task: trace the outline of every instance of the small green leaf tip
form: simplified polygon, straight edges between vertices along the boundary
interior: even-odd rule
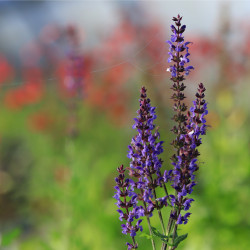
[[[188,234],[184,234],[184,235],[179,236],[174,240],[174,244],[173,244],[176,248],[179,244],[179,243],[187,238]]]

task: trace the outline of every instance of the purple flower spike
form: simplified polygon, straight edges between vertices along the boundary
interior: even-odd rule
[[[142,87],[140,93],[140,100],[139,98],[140,107],[137,112],[137,116],[134,120],[133,128],[137,130],[137,134],[132,138],[131,143],[128,147],[128,152],[127,157],[131,160],[130,165],[127,169],[129,172],[130,179],[125,179],[124,174],[125,170],[121,168],[117,171],[120,173],[116,179],[117,186],[115,187],[116,191],[114,198],[118,199],[116,205],[120,208],[118,211],[120,215],[120,220],[125,220],[127,223],[122,225],[123,233],[128,234],[133,238],[133,244],[128,243],[129,248],[135,246],[134,238],[138,230],[142,231],[143,229],[140,224],[142,220],[138,218],[145,216],[147,217],[147,221],[150,225],[150,217],[153,216],[153,212],[156,208],[161,221],[162,227],[164,228],[161,211],[162,208],[168,205],[167,199],[169,199],[165,183],[170,180],[172,171],[166,171],[162,174],[161,169],[163,161],[158,157],[163,151],[163,141],[159,141],[160,137],[159,129],[154,123],[157,117],[156,114],[156,108],[151,106],[151,101],[147,96],[145,87]],[[156,191],[157,187],[164,188],[165,194],[163,197],[158,198],[156,195]],[[120,199],[124,196],[124,200]],[[141,207],[138,203],[143,205]]]
[[[161,175],[162,160],[158,157],[163,151],[163,141],[158,141],[160,135],[153,121],[157,118],[155,111],[155,107],[151,106],[150,100],[147,96],[145,87],[141,88],[140,108],[137,112],[138,116],[134,119],[135,123],[133,127],[138,133],[132,138],[131,145],[129,145],[128,157],[131,159],[130,168],[130,176],[134,177],[138,179],[137,184],[137,189],[141,190],[142,198],[148,208],[144,207],[145,211],[146,211],[145,215],[150,215],[151,217],[153,209],[158,206],[158,201],[156,200],[156,204],[152,203],[152,199],[156,199],[154,196],[155,190],[158,186],[162,187],[170,178],[167,174]]]
[[[120,208],[116,211],[120,214],[119,218],[121,221],[125,219],[126,223],[121,225],[123,234],[129,234],[132,238],[134,245],[127,245],[130,246],[137,246],[137,242],[136,244],[134,238],[135,237],[138,230],[142,231],[142,227],[140,226],[141,220],[138,220],[135,226],[132,223],[140,217],[144,215],[144,210],[141,206],[137,207],[138,199],[138,195],[133,191],[134,189],[134,181],[129,179],[125,179],[125,174],[126,168],[125,170],[122,164],[121,166],[117,168],[118,173],[119,173],[118,177],[115,178],[116,184],[115,189],[116,191],[114,197],[117,201],[116,205]]]
[[[196,185],[194,172],[198,170],[198,165],[197,158],[199,154],[197,147],[201,145],[202,142],[200,136],[205,134],[207,126],[205,118],[204,118],[207,114],[207,105],[204,99],[205,95],[204,96],[205,89],[203,84],[199,84],[198,91],[196,95],[197,99],[193,102],[194,106],[190,108],[190,110],[185,118],[183,133],[174,141],[175,145],[181,145],[181,147],[177,147],[179,155],[172,157],[174,167],[172,181],[173,179],[173,186],[177,192],[177,199],[173,202],[180,207],[180,210],[182,206],[185,210],[189,210],[191,202],[195,200],[191,199],[187,199],[183,198],[188,194],[191,194],[193,190],[192,187]],[[184,224],[187,224],[187,219],[183,220]],[[174,198],[171,198],[172,203]],[[180,220],[178,217],[178,223]]]
[[[186,28],[186,25],[180,26],[179,27],[178,23],[181,19],[179,17],[179,20],[175,22],[176,27],[173,25],[171,25],[171,29],[173,33],[173,35],[171,35],[171,40],[169,41],[168,39],[167,43],[170,45],[169,50],[171,52],[167,53],[169,54],[168,63],[174,62],[175,64],[170,66],[170,67],[166,70],[171,72],[172,78],[175,78],[184,73],[187,75],[189,74],[191,69],[194,69],[194,67],[192,66],[183,67],[185,66],[185,64],[189,63],[189,49],[188,44],[189,46],[190,42],[184,42],[184,38],[183,34]]]
[[[169,47],[169,62],[172,63],[167,70],[171,73],[172,88],[173,92],[172,98],[174,102],[173,108],[175,113],[173,120],[178,124],[172,128],[172,132],[176,135],[176,139],[172,143],[176,151],[176,153],[171,157],[174,168],[171,174],[171,177],[168,177],[168,173],[164,174],[164,178],[169,178],[172,182],[172,187],[176,190],[177,196],[170,195],[171,204],[176,207],[172,213],[172,217],[176,220],[176,224],[185,224],[188,222],[187,218],[191,215],[188,212],[185,216],[181,216],[181,210],[189,211],[191,204],[194,200],[187,198],[187,195],[192,193],[193,188],[196,184],[195,179],[195,173],[199,168],[197,158],[199,155],[197,148],[202,142],[200,136],[206,134],[207,124],[206,126],[207,105],[204,99],[205,95],[205,89],[202,83],[198,85],[198,91],[196,94],[196,99],[193,103],[193,107],[186,114],[187,108],[184,102],[185,97],[184,92],[186,87],[183,82],[185,78],[195,67],[187,64],[190,62],[189,57],[190,56],[189,47],[190,42],[185,42],[183,34],[187,26],[181,24],[182,17],[178,16],[173,18],[175,25],[171,25],[171,30],[173,34],[170,41],[168,41]]]

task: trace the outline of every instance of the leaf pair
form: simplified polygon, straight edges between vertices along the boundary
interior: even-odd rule
[[[185,240],[187,238],[188,234],[186,234],[179,236],[177,234],[174,240],[174,243],[170,243],[169,240],[171,238],[173,238],[173,235],[167,236],[162,234],[154,227],[152,227],[153,236],[154,236],[161,239],[161,241],[162,241],[170,246],[177,247],[181,241]],[[152,239],[152,236],[149,235],[145,233],[144,233],[139,236],[141,237],[146,237],[148,239]]]

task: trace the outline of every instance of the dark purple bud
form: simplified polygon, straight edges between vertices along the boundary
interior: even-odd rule
[[[184,26],[181,26],[179,33],[183,33],[185,31],[186,27],[186,25],[182,25]]]

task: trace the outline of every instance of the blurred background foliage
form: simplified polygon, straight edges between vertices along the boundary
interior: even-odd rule
[[[186,39],[193,42],[191,46],[191,61],[196,69],[187,80],[187,103],[191,104],[198,82],[203,81],[206,87],[209,106],[208,122],[211,126],[201,147],[200,168],[197,185],[193,195],[196,201],[191,208],[192,215],[189,223],[181,228],[181,232],[189,232],[189,238],[178,247],[185,250],[249,249],[250,221],[250,159],[249,104],[250,60],[249,3],[205,2],[205,7],[198,2],[118,2],[80,3],[39,1],[35,2],[24,2],[0,1],[0,86],[0,220],[1,250],[74,250],[125,249],[126,236],[122,235],[114,198],[114,181],[117,166],[128,163],[127,146],[135,132],[132,127],[138,104],[140,86],[145,85],[154,106],[157,106],[158,122],[162,138],[165,142],[163,158],[167,169],[171,168],[169,157],[172,153],[170,143],[173,138],[170,132],[172,112],[171,108],[169,75],[166,71],[168,47],[165,42],[169,37],[169,27],[172,15],[184,14],[184,22],[187,26]],[[140,249],[151,249],[150,241],[138,236]],[[153,225],[158,226],[158,219],[153,219]],[[196,9],[190,9],[190,4],[195,4]],[[209,14],[211,20],[206,19]]]

